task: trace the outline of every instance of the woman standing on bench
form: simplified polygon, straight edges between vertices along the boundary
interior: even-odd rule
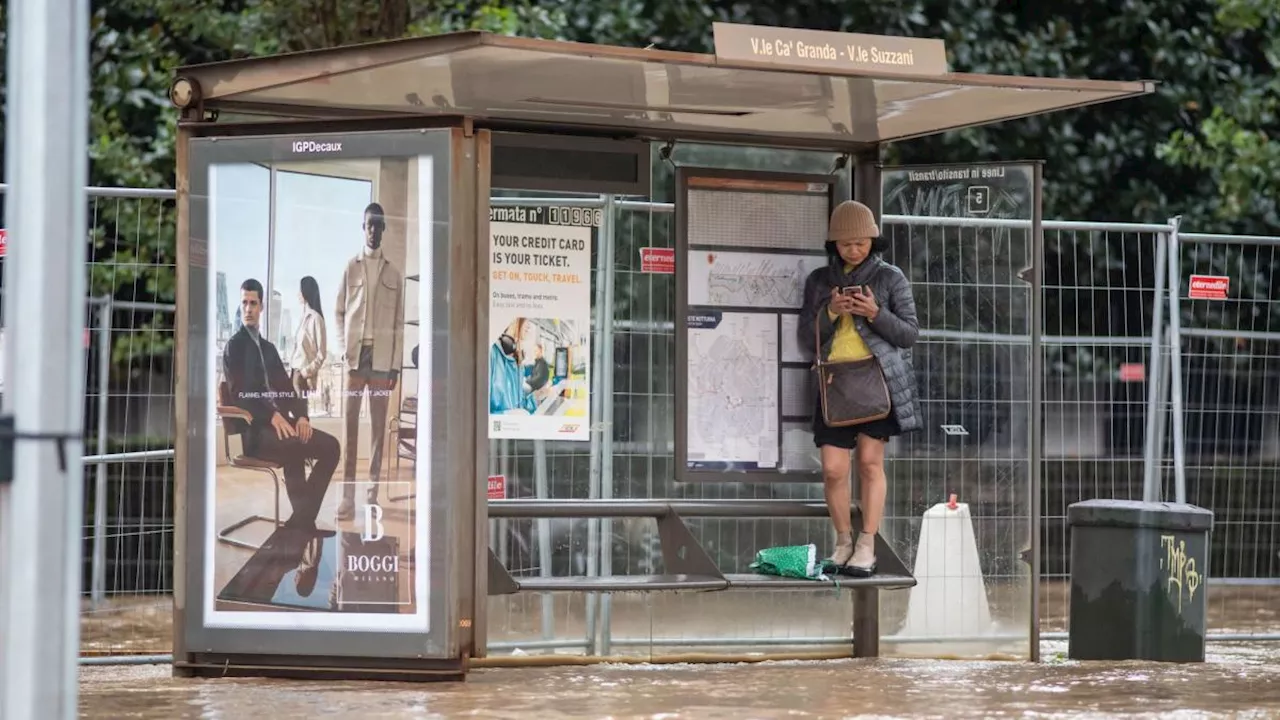
[[[807,277],[799,327],[801,347],[815,347],[817,394],[813,423],[815,444],[820,448],[826,502],[837,536],[835,549],[828,561],[837,572],[866,577],[876,570],[875,537],[882,519],[886,495],[885,448],[889,438],[921,428],[915,378],[906,351],[914,345],[919,331],[912,289],[902,270],[880,258],[888,243],[882,240],[873,212],[861,202],[845,201],[833,211],[825,248],[830,262]],[[856,458],[861,490],[862,527],[855,543],[852,532],[850,475],[852,458]]]

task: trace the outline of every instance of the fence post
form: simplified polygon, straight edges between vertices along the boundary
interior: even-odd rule
[[[605,259],[605,248],[607,244],[602,219],[602,226],[597,234],[597,248],[595,278],[595,306],[589,404],[591,424],[590,435],[588,499],[599,499],[601,495],[603,473],[601,447],[603,436],[599,423],[604,411],[602,386],[603,372],[603,351],[606,343],[604,333],[604,315],[608,302],[606,293],[608,269]],[[590,592],[586,597],[586,651],[588,655],[594,654],[597,644],[599,594]],[[600,519],[591,517],[588,521],[587,576],[599,575],[599,561]],[[599,198],[602,203],[606,199],[603,195]]]
[[[510,542],[510,519],[500,517],[497,521],[498,533],[498,542],[497,553],[504,567],[511,567]],[[516,442],[509,439],[501,439],[499,443],[500,449],[500,474],[505,478],[513,478],[512,465],[512,447]]]
[[[616,244],[615,199],[612,193],[604,196],[600,236],[599,263],[605,268],[604,277],[606,285],[603,293],[604,303],[598,319],[603,325],[602,333],[601,364],[597,371],[600,375],[601,414],[595,421],[601,429],[600,456],[601,454],[600,493],[602,499],[608,500],[614,497],[613,456],[613,369],[615,248]],[[600,596],[599,632],[597,636],[599,656],[607,656],[611,650],[611,606],[612,594],[605,593]],[[600,522],[600,575],[612,575],[612,541],[613,519],[607,517]]]
[[[108,407],[110,356],[110,330],[112,315],[112,297],[106,296],[98,303],[96,342],[98,350],[97,379],[98,399],[97,403],[96,454],[105,455],[109,452],[106,446],[107,441]],[[107,478],[106,463],[97,463],[95,470],[93,536],[91,571],[91,605],[96,609],[105,599],[105,549],[107,494]]]
[[[1158,502],[1160,495],[1160,478],[1159,464],[1163,456],[1164,445],[1163,426],[1159,421],[1162,410],[1160,399],[1162,383],[1162,353],[1161,340],[1164,335],[1164,302],[1162,296],[1166,288],[1168,247],[1168,236],[1164,233],[1157,234],[1152,326],[1147,395],[1147,411],[1145,419],[1143,498],[1144,502]]]
[[[534,451],[534,473],[535,495],[538,500],[550,499],[545,440],[538,439],[533,441]],[[550,518],[539,518],[535,520],[538,538],[539,573],[541,577],[547,578],[552,576],[552,554],[550,524]],[[542,593],[540,598],[542,634],[543,640],[553,640],[555,635],[554,598],[553,593]]]
[[[1172,413],[1173,453],[1175,484],[1175,503],[1186,503],[1185,472],[1185,441],[1183,429],[1184,410],[1183,393],[1183,370],[1181,354],[1180,294],[1180,242],[1179,235],[1181,216],[1171,218],[1170,246],[1168,255],[1169,289],[1169,328]]]

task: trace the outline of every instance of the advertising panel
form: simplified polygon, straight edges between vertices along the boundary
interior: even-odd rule
[[[432,327],[433,156],[341,157],[342,143],[294,143],[271,162],[213,163],[208,169],[208,361],[209,433],[206,463],[203,609],[204,627],[426,633],[430,630],[430,400],[432,367],[429,327]]]
[[[490,260],[489,439],[590,440],[589,396],[590,380],[591,255],[593,228],[599,224],[599,210],[530,206],[496,206],[490,210]]]

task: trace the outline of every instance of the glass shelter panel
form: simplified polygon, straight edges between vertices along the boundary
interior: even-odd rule
[[[1031,640],[1032,475],[1034,455],[1030,430],[1034,372],[1032,339],[1040,332],[1034,313],[1030,268],[1036,252],[1032,229],[1039,197],[1035,167],[1024,165],[891,168],[882,172],[883,233],[891,242],[885,258],[901,268],[912,283],[921,332],[912,351],[924,428],[890,443],[885,534],[918,579],[910,593],[886,593],[882,607],[886,654],[986,656],[995,653],[1028,656]]]
[[[494,188],[491,219],[511,216],[500,209],[521,206],[529,218],[536,207],[557,207],[573,221],[573,208],[597,208],[598,215],[577,214],[591,225],[589,437],[585,440],[489,437],[490,497],[570,499],[822,499],[820,483],[700,482],[680,482],[675,463],[676,419],[676,274],[685,268],[676,252],[675,167],[728,168],[830,176],[836,198],[850,197],[849,176],[833,153],[679,144],[668,161],[654,146],[653,198],[557,194]],[[850,594],[827,591],[793,592],[652,593],[648,594],[521,593],[490,598],[489,652],[555,652],[640,656],[666,655],[691,650],[748,652],[849,647]],[[529,577],[661,574],[664,570],[655,521],[638,519],[491,519],[491,549],[514,576]],[[830,524],[826,520],[685,519],[714,562],[726,573],[745,573],[759,548],[811,542],[827,547]],[[822,251],[826,222],[812,224],[811,250]],[[531,366],[527,376],[540,380],[542,373]],[[778,222],[768,212],[759,221]]]

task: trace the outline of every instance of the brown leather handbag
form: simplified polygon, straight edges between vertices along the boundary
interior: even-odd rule
[[[823,361],[819,325],[815,319],[816,360],[814,368],[817,372],[821,409],[825,424],[829,427],[845,427],[887,418],[891,411],[891,402],[888,386],[878,359],[871,357],[857,360],[830,362]]]

